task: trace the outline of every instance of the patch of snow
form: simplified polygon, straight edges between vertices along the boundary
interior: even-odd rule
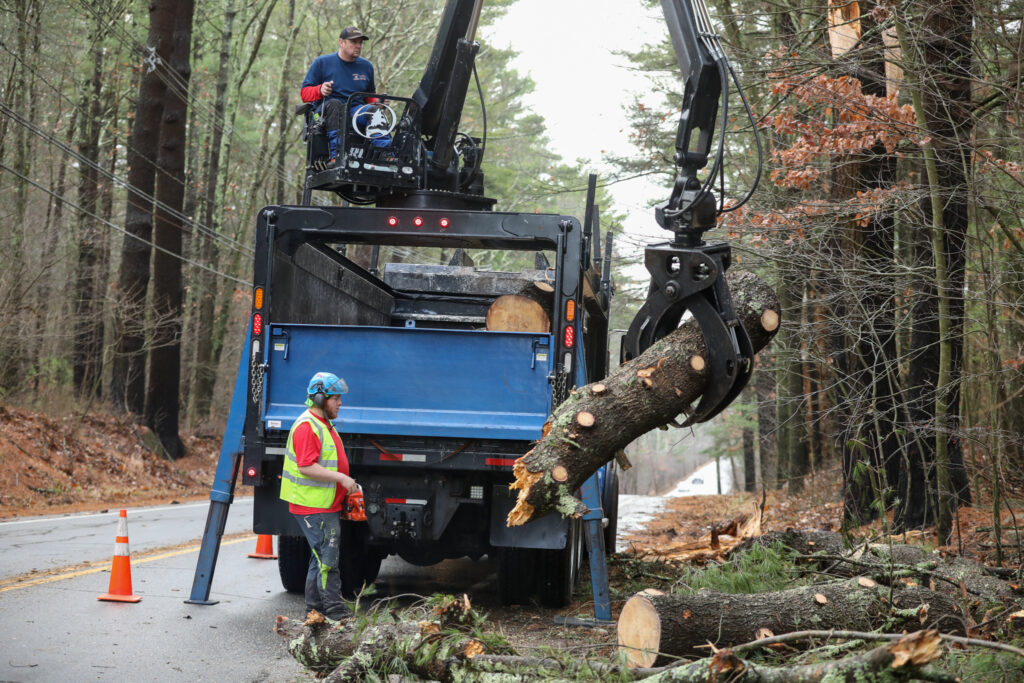
[[[622,552],[628,549],[629,543],[622,538],[628,534],[645,528],[648,522],[657,514],[663,511],[669,498],[696,495],[718,495],[716,461],[711,460],[696,470],[678,484],[673,490],[662,496],[620,494],[618,505],[618,522],[616,544],[616,552]],[[729,493],[732,489],[731,469],[728,460],[723,459],[720,465],[723,493]]]
[[[685,479],[677,484],[676,488],[666,494],[667,498],[695,495],[718,495],[716,464],[713,459],[692,473]],[[720,464],[721,478],[721,489],[723,494],[731,492],[733,483],[729,461],[724,458]]]
[[[629,548],[629,544],[622,537],[627,534],[643,529],[648,521],[656,514],[664,510],[667,499],[663,496],[655,496],[620,494],[618,502],[618,522],[615,552],[621,552]]]

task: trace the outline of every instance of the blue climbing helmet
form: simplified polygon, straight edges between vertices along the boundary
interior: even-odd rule
[[[321,406],[328,396],[344,394],[348,392],[348,387],[345,380],[330,372],[318,372],[310,379],[307,389],[307,406],[311,407],[316,406]],[[315,399],[319,394],[321,397],[319,402]]]

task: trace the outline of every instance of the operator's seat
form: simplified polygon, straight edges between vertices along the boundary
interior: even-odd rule
[[[409,190],[421,187],[426,159],[420,134],[420,110],[414,101],[408,98],[372,93],[353,93],[345,104],[344,126],[337,134],[337,155],[332,161],[329,134],[313,103],[304,103],[296,107],[296,113],[305,117],[303,137],[307,144],[306,167],[302,203],[308,206],[313,190],[330,191],[355,204],[373,203],[378,196],[397,190]],[[374,97],[376,102],[359,104],[363,97]]]

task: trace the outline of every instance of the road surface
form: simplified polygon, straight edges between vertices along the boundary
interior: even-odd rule
[[[190,591],[209,503],[198,503],[127,509],[133,592],[144,598],[137,604],[102,603],[95,598],[107,591],[119,511],[20,519],[0,524],[0,625],[4,654],[0,662],[0,681],[312,681],[287,652],[284,641],[271,631],[276,615],[303,616],[303,597],[282,590],[276,562],[245,557],[255,549],[255,536],[251,535],[252,498],[239,498],[232,504],[209,597],[221,601],[213,607],[185,604]],[[414,567],[395,557],[386,559],[376,586],[383,595],[469,592],[480,605],[496,604],[496,567],[489,559],[449,561],[431,568]],[[637,528],[665,503],[661,497],[621,496],[619,529]],[[675,490],[715,489],[714,463],[696,472]]]

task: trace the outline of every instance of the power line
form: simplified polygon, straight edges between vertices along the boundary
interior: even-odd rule
[[[97,163],[74,150],[22,116],[8,107],[5,103],[0,102],[0,110],[10,118],[41,138],[58,148],[81,163],[95,169],[103,176],[119,186],[125,188],[151,202],[158,207],[184,222],[190,223],[201,233],[239,252],[250,256],[254,254],[254,249],[238,241],[217,232],[211,228],[158,200],[153,196],[140,191],[125,180],[110,172]]]
[[[188,264],[224,278],[251,288],[252,283],[222,272],[159,246],[150,240],[144,239],[94,213],[87,210],[63,196],[56,193],[27,177],[0,161],[0,168],[11,173],[40,190],[84,214],[121,233],[147,245],[156,250]]]

